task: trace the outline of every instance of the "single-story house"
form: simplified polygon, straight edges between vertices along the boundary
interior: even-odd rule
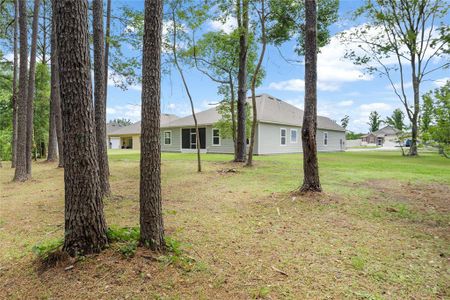
[[[263,94],[256,97],[257,107],[257,123],[254,153],[258,155],[285,153],[297,153],[302,152],[301,135],[301,128],[303,120],[303,111],[288,103],[267,94]],[[170,122],[161,122],[161,150],[167,152],[196,152],[196,135],[193,117],[191,115],[181,118],[174,117]],[[216,153],[234,153],[234,146],[232,138],[226,138],[222,137],[218,128],[214,128],[214,124],[222,118],[216,107],[196,113],[199,128],[201,152]],[[345,151],[345,129],[332,120],[326,117],[318,116],[317,145],[319,151]],[[113,133],[111,137],[121,137],[121,144],[126,148],[139,149],[140,122],[126,127]]]
[[[397,134],[399,133],[399,130],[390,125],[388,125],[378,130],[368,134],[361,137],[361,143],[364,144],[375,144],[378,146],[393,146],[395,145],[397,140],[398,140]]]
[[[140,149],[141,122],[139,121],[128,126],[122,127],[116,130],[115,130],[108,134],[109,142],[109,149]],[[178,118],[177,116],[170,114],[161,114],[161,120],[160,127],[167,123]]]
[[[106,146],[107,144],[109,149],[112,145],[111,140],[111,134],[123,127],[125,126],[115,122],[108,122],[106,125]]]

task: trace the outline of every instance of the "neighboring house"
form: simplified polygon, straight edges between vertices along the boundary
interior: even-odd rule
[[[118,129],[108,134],[109,140],[110,149],[135,149],[139,150],[140,148],[141,121],[135,123]],[[163,126],[163,124],[170,122],[178,118],[177,116],[170,114],[161,114],[161,121],[160,126]]]
[[[397,135],[400,131],[392,126],[388,125],[374,132],[368,134],[361,137],[361,143],[362,145],[367,144],[374,144],[378,146],[395,146],[397,142],[398,138]]]
[[[110,122],[106,124],[106,139],[108,147],[108,149],[111,149],[112,147],[112,142],[110,136],[113,133],[123,127],[125,126],[115,122]]]
[[[254,153],[258,155],[284,153],[297,153],[302,152],[301,135],[301,127],[303,120],[303,111],[281,100],[266,94],[256,97],[258,118]],[[182,118],[178,118],[166,123],[161,122],[161,150],[167,152],[196,152],[196,134],[192,115]],[[219,129],[214,128],[214,124],[222,118],[215,107],[210,109],[196,113],[199,128],[200,140],[200,147],[202,152],[215,153],[234,153],[234,147],[232,138],[222,138]],[[329,118],[318,116],[317,147],[319,151],[345,151],[345,129]],[[140,125],[138,130],[137,123],[117,131],[113,135],[123,132],[132,133],[139,141]],[[133,149],[137,149],[134,139],[129,143],[124,139],[125,145]]]

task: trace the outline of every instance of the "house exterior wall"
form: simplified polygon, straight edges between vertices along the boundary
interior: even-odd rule
[[[258,151],[254,153],[262,155],[267,154],[290,153],[297,153],[302,152],[301,133],[301,127],[266,123],[258,123],[259,134],[257,136]],[[345,132],[318,129],[317,134],[317,147],[318,151],[326,152],[327,151],[345,151]],[[286,145],[281,145],[281,129],[286,129]],[[297,143],[291,141],[291,137],[290,130],[297,130]],[[324,145],[324,139],[325,131],[328,135],[328,141],[327,145]]]
[[[319,152],[326,152],[345,151],[346,144],[345,133],[346,132],[318,129],[317,132],[317,148]],[[328,135],[328,143],[326,146],[324,143],[324,139],[325,131]],[[341,143],[342,140],[342,145]]]
[[[297,153],[302,151],[301,140],[301,129],[300,127],[266,123],[258,123],[258,134],[256,138],[256,142],[258,145],[257,151],[254,153],[262,155],[267,154],[290,153]],[[281,129],[286,129],[286,145],[281,145]],[[291,141],[290,130],[297,130],[297,142],[295,143]]]
[[[161,128],[161,133],[160,137],[161,141],[161,151],[166,152],[180,152],[181,150],[181,128]],[[171,144],[167,145],[165,144],[164,139],[164,132],[165,132],[167,131],[171,132],[172,137],[171,142]]]
[[[140,135],[133,135],[132,138],[132,149],[135,150],[139,150],[141,149],[140,144]]]
[[[194,128],[192,127],[177,127],[173,128],[161,128],[161,132],[160,136],[161,140],[161,151],[166,152],[181,152],[181,133],[183,128]],[[205,129],[206,152],[211,153],[233,153],[234,151],[233,143],[232,139],[224,138],[220,138],[220,145],[213,145],[213,138],[212,133],[213,126],[209,125],[205,126],[199,126]],[[164,140],[164,132],[170,131],[172,135],[172,143],[169,145],[165,145]]]

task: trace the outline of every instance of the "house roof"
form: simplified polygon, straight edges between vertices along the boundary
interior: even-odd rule
[[[257,95],[256,101],[257,107],[258,122],[272,123],[296,126],[302,126],[304,111],[286,102],[267,94]],[[217,110],[217,106],[207,110],[196,113],[197,120],[199,125],[211,125],[220,120],[221,116]],[[326,117],[318,116],[318,128],[339,131],[345,131],[345,129],[332,120]],[[192,115],[191,115],[177,119],[166,124],[161,127],[171,127],[194,126],[194,121]],[[251,103],[251,97],[246,100]]]
[[[141,121],[132,124],[128,126],[123,127],[110,133],[107,134],[112,135],[137,135],[141,133]],[[163,125],[172,121],[178,118],[176,115],[170,114],[161,114],[161,118],[160,116],[161,121],[160,126],[164,126]]]
[[[123,127],[124,126],[120,124],[115,122],[110,122],[106,124],[106,130],[107,134],[110,134],[114,132]]]
[[[390,125],[388,125],[378,130],[363,136],[362,137],[362,138],[367,137],[371,135],[378,137],[382,137],[392,135],[396,135],[396,134],[401,131],[397,129]]]

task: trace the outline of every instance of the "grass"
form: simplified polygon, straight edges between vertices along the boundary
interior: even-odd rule
[[[99,255],[68,263],[74,267],[60,266],[41,273],[36,265],[36,254],[58,247],[63,234],[64,210],[63,195],[63,171],[52,164],[40,162],[33,165],[33,180],[26,183],[12,183],[13,171],[4,166],[0,173],[0,298],[83,298],[180,299],[247,299],[352,298],[361,299],[450,298],[450,196],[450,161],[431,153],[424,154],[417,158],[402,157],[396,152],[376,152],[320,153],[319,158],[322,184],[325,192],[322,196],[291,196],[290,192],[300,186],[301,172],[301,155],[256,156],[254,168],[246,168],[231,163],[231,155],[203,155],[204,173],[196,173],[195,154],[163,153],[162,160],[163,203],[166,230],[170,252],[162,258],[135,246],[139,214],[139,153],[132,150],[110,151],[112,197],[105,200],[106,219],[112,229],[109,233],[119,242]],[[237,168],[237,173],[218,172],[230,167]]]

